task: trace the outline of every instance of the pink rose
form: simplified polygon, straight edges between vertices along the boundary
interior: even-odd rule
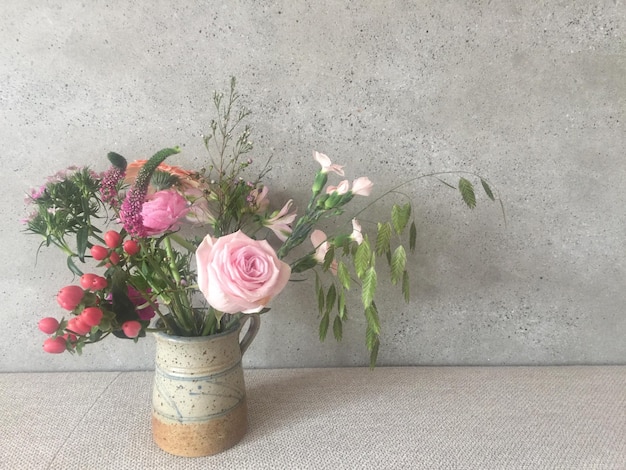
[[[163,190],[148,196],[147,201],[143,204],[141,213],[143,224],[146,230],[148,236],[157,235],[169,230],[177,230],[179,227],[179,220],[185,217],[189,209],[186,199],[176,191],[170,190]]]
[[[196,250],[199,289],[213,308],[225,313],[255,313],[263,309],[275,295],[282,291],[289,279],[291,272],[290,266],[279,260],[274,251],[267,241],[252,239],[239,231],[219,238],[207,235]]]

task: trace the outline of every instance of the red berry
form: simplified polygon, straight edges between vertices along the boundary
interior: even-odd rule
[[[108,255],[108,251],[106,247],[99,245],[94,245],[90,250],[92,257],[96,260],[100,261],[105,259]]]
[[[113,249],[119,246],[121,242],[122,238],[120,234],[118,232],[111,230],[112,231],[107,231],[104,235],[105,244],[110,248]]]
[[[83,297],[84,293],[83,289],[79,286],[71,285],[72,286],[67,286],[61,289],[57,295],[57,300],[59,304],[62,308],[70,311],[76,308],[80,303]]]
[[[74,347],[76,342],[77,342],[77,338],[76,335],[70,333],[66,333],[60,337],[64,338],[66,341],[66,345],[68,340],[69,341],[72,348]]]
[[[120,255],[116,252],[112,252],[110,255],[109,259],[111,263],[111,264],[116,265],[119,263],[120,259]]]
[[[45,352],[50,353],[56,354],[64,352],[66,349],[66,342],[64,338],[60,337],[56,337],[54,338],[49,338],[45,340],[43,344],[43,348]]]
[[[83,288],[91,291],[95,291],[104,289],[108,285],[107,280],[103,277],[99,276],[95,274],[88,273],[83,275],[80,279],[80,283]]]
[[[68,322],[67,329],[68,330],[79,335],[85,335],[90,332],[91,328],[88,324],[86,324],[82,318],[79,316],[71,318]]]
[[[138,336],[142,328],[142,324],[137,321],[128,321],[122,324],[122,329],[125,335],[130,338],[134,338]]]
[[[79,317],[84,323],[91,327],[96,326],[99,324],[103,316],[103,313],[101,309],[97,307],[88,307],[83,310]]]
[[[126,253],[131,256],[135,255],[136,254],[140,251],[140,247],[138,243],[134,240],[128,240],[123,243],[123,248]]]
[[[38,328],[43,332],[47,334],[51,334],[55,332],[59,327],[59,323],[57,319],[52,317],[47,317],[42,319],[38,323]]]

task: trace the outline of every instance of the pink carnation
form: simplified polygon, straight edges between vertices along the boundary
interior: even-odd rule
[[[143,204],[141,212],[142,222],[148,236],[157,235],[169,230],[177,230],[179,227],[179,221],[186,216],[189,209],[186,199],[176,191],[170,190],[163,190],[155,193],[148,197],[146,202]]]

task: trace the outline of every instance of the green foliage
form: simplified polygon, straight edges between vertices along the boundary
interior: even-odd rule
[[[495,201],[495,197],[489,185],[488,184],[485,180],[481,178],[480,180],[483,188],[487,196],[493,201]]]
[[[351,285],[351,281],[350,274],[348,270],[347,266],[343,260],[338,262],[337,271],[337,276],[343,287],[347,290],[349,290]]]
[[[362,289],[362,301],[363,305],[366,309],[371,306],[373,301],[377,285],[377,274],[375,269],[372,265],[366,272],[363,278]]]
[[[410,293],[409,276],[408,271],[405,270],[403,273],[402,280],[402,291],[404,298],[407,303],[410,301]]]
[[[377,256],[390,252],[392,229],[390,222],[382,223],[378,222],[377,227],[378,227],[375,248],[375,252]]]
[[[354,259],[354,265],[356,272],[357,277],[361,280],[371,265],[372,258],[372,254],[370,246],[368,241],[369,240],[365,239],[358,247],[355,254]]]
[[[391,259],[391,282],[395,285],[402,277],[405,271],[406,261],[407,259],[405,250],[403,246],[399,245],[394,252]]]
[[[414,251],[416,246],[417,232],[416,226],[414,221],[413,221],[410,226],[409,241],[409,247],[411,252],[413,252]]]
[[[476,198],[474,188],[471,182],[465,178],[461,177],[459,180],[459,190],[461,194],[463,200],[469,208],[473,209],[476,205]]]
[[[335,316],[333,324],[333,332],[334,336],[337,341],[341,341],[342,340],[343,332],[343,325],[340,316]]]
[[[408,223],[411,213],[411,207],[410,202],[401,206],[396,204],[393,205],[391,219],[392,217],[392,223],[396,233],[401,234]]]

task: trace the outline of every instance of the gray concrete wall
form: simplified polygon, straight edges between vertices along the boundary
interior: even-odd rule
[[[0,135],[3,182],[1,244],[0,314],[3,328],[0,371],[152,368],[153,342],[108,341],[89,349],[82,357],[44,355],[36,322],[41,316],[61,315],[54,298],[58,288],[72,281],[60,255],[44,249],[34,263],[39,239],[21,234],[25,192],[59,169],[76,163],[106,169],[105,154],[112,149],[132,159],[148,156],[162,147],[181,144],[185,149],[172,163],[200,167],[204,157],[200,137],[212,116],[210,99],[213,89],[225,89],[231,74],[237,77],[246,103],[254,112],[251,118],[258,161],[273,154],[275,170],[268,180],[280,198],[294,197],[302,206],[316,165],[310,155],[314,148],[345,164],[351,176],[371,175],[379,195],[399,180],[438,170],[476,171],[488,177],[505,201],[507,227],[498,207],[481,197],[475,211],[465,209],[455,193],[433,180],[422,180],[405,188],[414,201],[419,223],[418,249],[411,262],[413,301],[405,305],[395,292],[385,291],[381,303],[383,330],[380,364],[519,364],[624,363],[626,356],[625,148],[626,60],[626,7],[622,1],[336,1],[117,1],[101,2],[4,0],[0,8]],[[291,286],[264,318],[263,329],[244,359],[247,367],[366,365],[362,319],[354,312],[343,343],[319,345],[312,284]]]

